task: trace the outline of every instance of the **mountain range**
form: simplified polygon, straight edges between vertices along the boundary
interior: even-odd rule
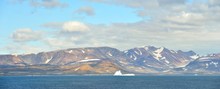
[[[115,73],[115,71],[120,70],[124,73],[131,73],[143,75],[155,75],[153,74],[159,75],[194,74],[202,74],[213,75],[220,74],[220,54],[212,54],[201,56],[196,53],[192,51],[185,52],[180,50],[177,51],[168,49],[164,47],[145,46],[143,47],[134,48],[127,50],[121,51],[115,48],[107,47],[97,47],[77,48],[73,48],[61,50],[57,50],[48,52],[42,52],[34,54],[23,54],[19,55],[15,54],[4,55],[0,55],[0,75],[4,76],[5,75],[52,75],[50,74],[57,75],[61,74],[64,75],[84,75],[88,74],[103,75],[111,75]]]

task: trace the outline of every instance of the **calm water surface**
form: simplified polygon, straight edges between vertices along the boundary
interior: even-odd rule
[[[104,76],[12,76],[8,77],[0,77],[0,89],[220,89],[220,76],[145,76],[125,77]]]

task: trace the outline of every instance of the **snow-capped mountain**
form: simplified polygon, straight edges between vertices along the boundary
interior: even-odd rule
[[[109,47],[99,47],[79,48],[75,48],[45,52],[35,54],[13,55],[15,54],[9,55],[0,55],[0,75],[11,75],[19,73],[24,74],[113,74],[116,70],[121,70],[125,72],[140,73],[144,74],[151,73],[159,73],[172,74],[178,72],[190,72],[194,73],[198,71],[199,72],[203,72],[210,71],[220,73],[219,67],[220,59],[220,54],[215,54],[204,56],[200,56],[192,51],[184,52],[180,50],[176,51],[168,49],[164,47],[145,46],[143,47],[136,48],[125,50],[126,51],[121,51],[117,49]]]
[[[127,58],[127,62],[129,63],[133,63],[135,65],[145,67],[153,68],[161,70],[161,69],[166,70],[164,69],[169,69],[173,68],[182,67],[189,63],[190,62],[196,59],[195,58],[194,56],[198,55],[192,51],[187,52],[170,50],[164,47],[160,47],[158,48],[151,46],[146,46],[144,47],[131,49],[126,51],[124,51],[124,56],[128,57]]]
[[[220,72],[220,63],[219,65],[220,61],[220,54],[210,54],[212,55],[203,56],[192,62],[187,65],[184,69],[185,70],[191,71],[194,72],[204,73],[208,72],[206,73]]]
[[[90,47],[92,48],[75,48],[71,49],[59,50],[48,52],[43,52],[35,54],[17,55],[0,55],[0,74],[10,74],[10,72],[14,72],[13,73],[18,71],[24,73],[22,72],[35,73],[33,74],[40,73],[50,73],[69,74],[73,74],[100,73],[104,73],[109,74],[113,73],[118,70],[123,70],[112,61],[121,53],[119,50],[113,48],[107,47],[100,47],[94,48]],[[13,68],[13,70],[10,69]]]

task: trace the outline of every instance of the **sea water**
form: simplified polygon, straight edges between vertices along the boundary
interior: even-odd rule
[[[133,77],[125,76],[3,76],[5,77],[0,77],[0,89],[220,89],[220,76],[131,76]]]

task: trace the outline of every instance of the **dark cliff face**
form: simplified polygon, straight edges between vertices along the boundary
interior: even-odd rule
[[[191,72],[199,69],[202,71],[219,71],[218,63],[220,58],[220,54],[216,54],[205,56],[198,58],[199,57],[195,52],[191,51],[187,52],[170,50],[166,48],[162,47],[158,48],[151,46],[144,46],[146,47],[135,48],[123,51],[114,48],[106,47],[101,47],[79,48],[73,48],[69,49],[52,51],[48,52],[43,52],[35,54],[15,55],[0,55],[0,70],[6,72],[11,70],[7,69],[7,66],[17,66],[13,69],[16,71],[17,70],[27,71],[31,72],[36,71],[40,72],[44,71],[44,73],[51,72],[51,71],[56,72],[75,74],[80,73],[113,73],[117,70],[123,70],[128,72],[139,73],[164,73],[164,71],[173,72],[177,72],[171,70],[178,68],[184,68],[180,71],[187,71]],[[16,69],[19,67],[21,69]]]

